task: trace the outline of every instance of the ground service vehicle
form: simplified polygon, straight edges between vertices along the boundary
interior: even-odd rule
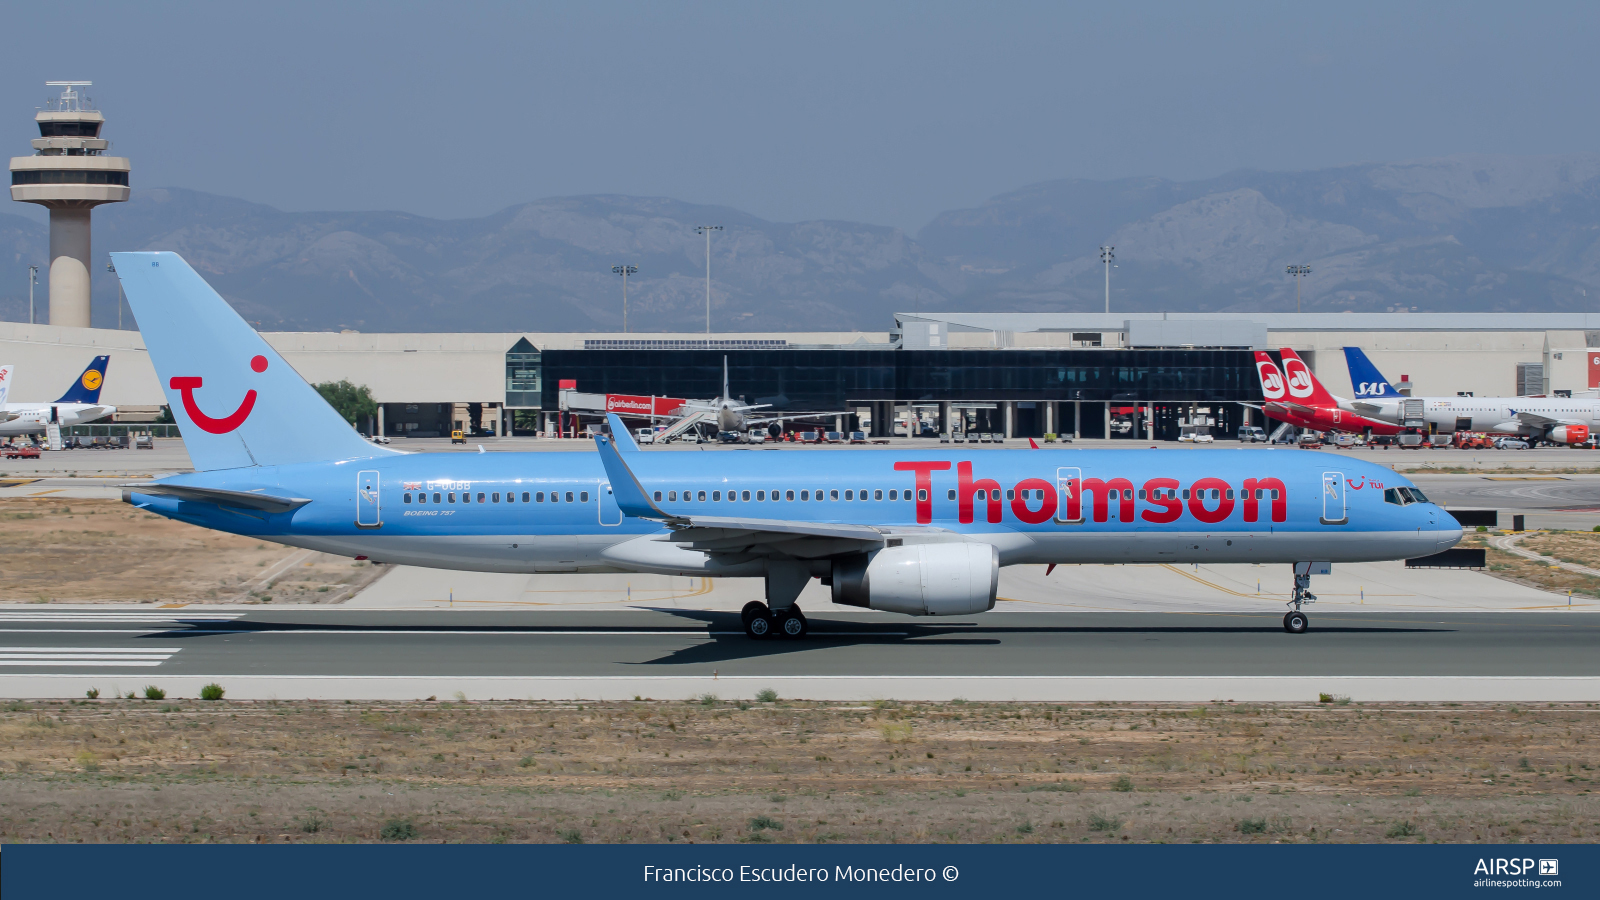
[[[451,444],[466,444],[465,432],[461,430],[453,430],[451,433]]]

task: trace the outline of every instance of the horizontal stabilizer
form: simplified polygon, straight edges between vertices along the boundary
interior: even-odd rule
[[[182,500],[211,503],[219,506],[263,511],[271,513],[290,512],[313,501],[306,498],[280,497],[257,491],[239,491],[175,484],[150,483],[122,485],[125,501],[128,494],[135,493],[175,497]]]

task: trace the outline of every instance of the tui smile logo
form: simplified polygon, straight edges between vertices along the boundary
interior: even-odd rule
[[[234,431],[250,416],[258,393],[253,389],[248,390],[243,400],[233,413],[221,418],[213,418],[201,411],[193,395],[194,390],[203,387],[203,379],[199,376],[176,376],[170,379],[170,388],[180,392],[184,410],[197,427],[208,433],[221,435]],[[264,356],[258,355],[251,359],[250,366],[255,373],[262,373],[268,368],[268,361]]]

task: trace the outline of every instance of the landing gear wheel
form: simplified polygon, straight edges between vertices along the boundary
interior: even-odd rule
[[[762,609],[744,621],[744,633],[755,641],[764,641],[773,635],[773,613],[766,611],[766,604],[762,604]]]
[[[750,601],[742,607],[741,616],[741,622],[748,629],[751,621],[757,617],[770,617],[770,611],[766,604],[759,601]]]
[[[798,639],[804,637],[808,632],[808,623],[798,606],[792,606],[774,616],[777,633],[787,639]]]
[[[1299,611],[1291,611],[1284,616],[1283,625],[1285,631],[1292,634],[1301,634],[1305,633],[1308,627],[1308,619],[1306,615]]]

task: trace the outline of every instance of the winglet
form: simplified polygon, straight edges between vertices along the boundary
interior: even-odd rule
[[[676,523],[683,522],[681,518],[665,513],[650,500],[649,496],[623,458],[614,439],[615,435],[596,434],[595,439],[601,460],[611,483],[612,493],[621,511],[628,517],[652,519]]]
[[[615,440],[617,450],[624,453],[638,452],[640,448],[628,430],[620,416],[614,413],[607,413],[607,423]]]
[[[1036,450],[1040,449],[1039,446],[1034,439],[1030,437],[1029,442],[1030,448]]]

